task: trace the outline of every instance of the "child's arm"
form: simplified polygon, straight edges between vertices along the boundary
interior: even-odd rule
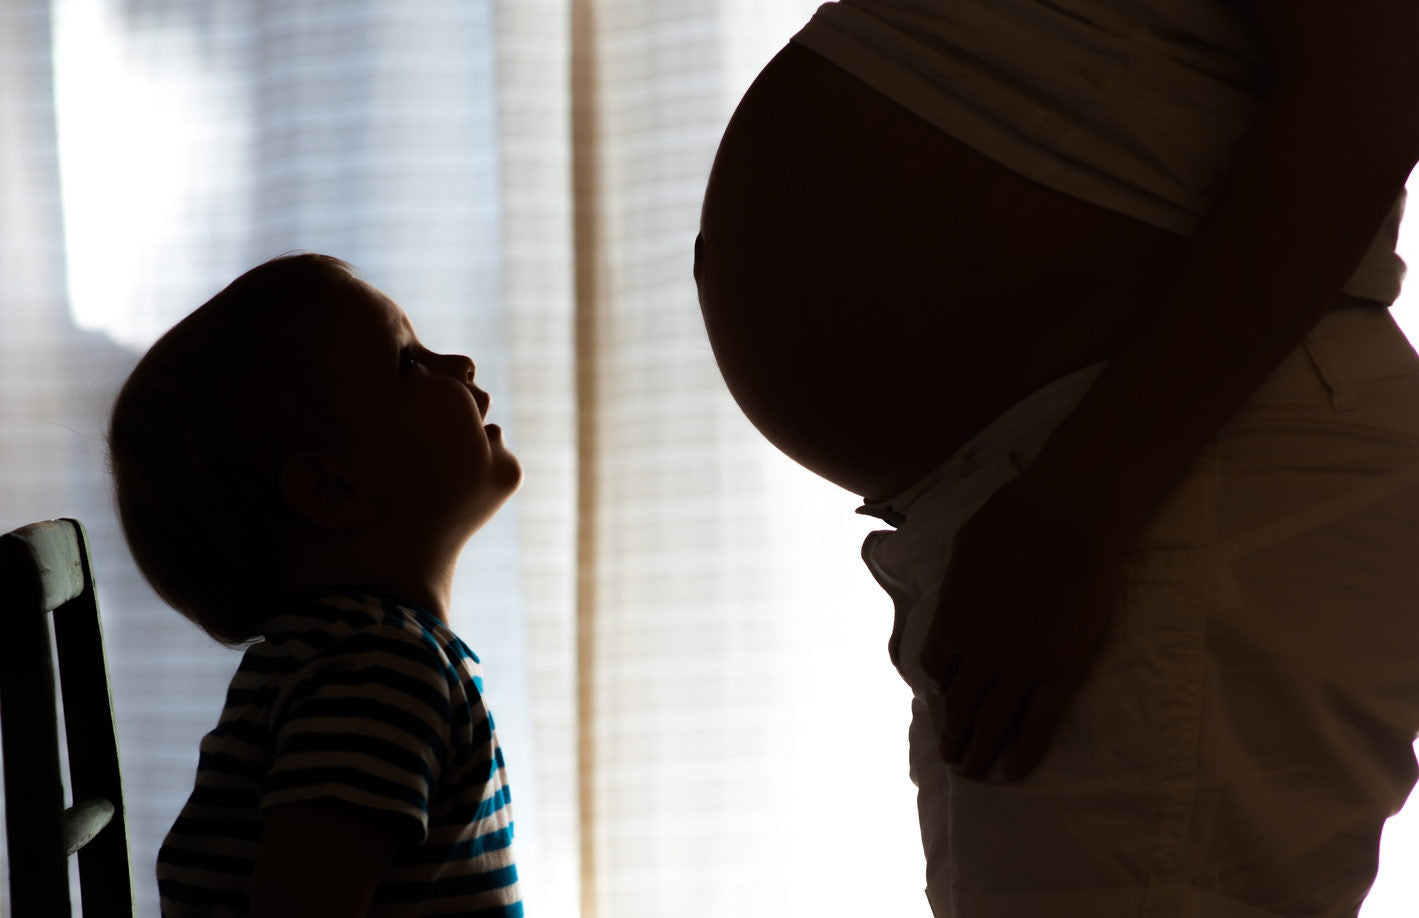
[[[262,837],[251,887],[251,913],[254,918],[349,918],[366,915],[379,881],[394,854],[398,835],[393,817],[333,800],[315,800],[272,807],[266,811],[266,827]]]

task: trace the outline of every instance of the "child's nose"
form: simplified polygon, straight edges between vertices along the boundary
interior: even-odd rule
[[[466,384],[472,384],[475,378],[476,366],[470,358],[462,355],[443,355],[441,361],[444,371],[458,379]]]

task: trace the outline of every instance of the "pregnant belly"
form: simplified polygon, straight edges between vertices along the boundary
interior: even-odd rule
[[[872,498],[888,497],[930,470],[1003,410],[1053,378],[1108,356],[1148,304],[1147,295],[1182,240],[1161,230],[1029,182],[956,141],[807,49],[791,44],[761,73],[726,130],[707,189],[695,270],[709,339],[730,390],[752,422],[779,448],[808,468],[855,493]]]

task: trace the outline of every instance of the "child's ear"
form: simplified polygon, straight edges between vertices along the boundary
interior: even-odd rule
[[[316,452],[302,452],[287,460],[280,473],[279,484],[282,499],[299,517],[320,529],[331,531],[348,531],[366,524],[373,518],[373,508],[329,457]]]

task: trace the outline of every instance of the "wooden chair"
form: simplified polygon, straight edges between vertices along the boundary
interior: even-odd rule
[[[81,523],[65,518],[31,524],[0,537],[0,735],[3,739],[4,788],[11,917],[71,915],[68,856],[78,850],[81,899],[85,918],[133,917],[133,890],[114,717],[87,542]],[[54,667],[50,635],[51,612],[61,688],[73,806],[65,808],[60,762]]]

